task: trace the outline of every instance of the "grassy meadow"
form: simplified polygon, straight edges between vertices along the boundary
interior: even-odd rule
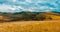
[[[33,12],[35,13],[28,12],[30,13],[26,12],[21,12],[19,13],[13,13],[15,14],[9,13],[0,13],[0,32],[60,32],[60,14],[58,13],[51,13],[53,12],[45,13],[47,12],[41,13],[42,12],[37,13]]]
[[[6,22],[0,23],[0,32],[60,32],[60,22],[58,21],[53,21],[55,20],[51,21],[27,21],[29,22],[25,21],[21,22],[20,21],[16,22]]]

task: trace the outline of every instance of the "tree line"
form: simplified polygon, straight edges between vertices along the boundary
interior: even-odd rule
[[[8,21],[41,21],[46,20],[46,15],[44,13],[46,12],[22,12],[16,13],[18,12],[14,13],[0,13],[0,15],[4,16],[10,19],[11,20],[5,20]],[[52,18],[50,17],[47,18],[50,20],[52,20]]]

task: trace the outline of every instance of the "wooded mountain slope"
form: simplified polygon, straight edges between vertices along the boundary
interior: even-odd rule
[[[50,20],[60,20],[60,14],[59,13],[47,12],[21,12],[19,13],[0,13],[0,21],[37,21]]]

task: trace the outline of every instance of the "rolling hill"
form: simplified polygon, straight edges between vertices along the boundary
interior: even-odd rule
[[[60,20],[60,14],[51,12],[32,12],[34,13],[30,12],[22,12],[20,13],[12,13],[14,14],[10,13],[6,13],[0,14],[1,17],[0,18],[1,21],[38,21],[51,20]]]

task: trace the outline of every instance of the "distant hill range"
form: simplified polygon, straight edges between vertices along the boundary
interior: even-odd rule
[[[14,13],[4,13],[0,12],[0,21],[38,21],[51,20],[60,20],[60,13],[58,12],[22,12],[16,13],[18,12]]]

